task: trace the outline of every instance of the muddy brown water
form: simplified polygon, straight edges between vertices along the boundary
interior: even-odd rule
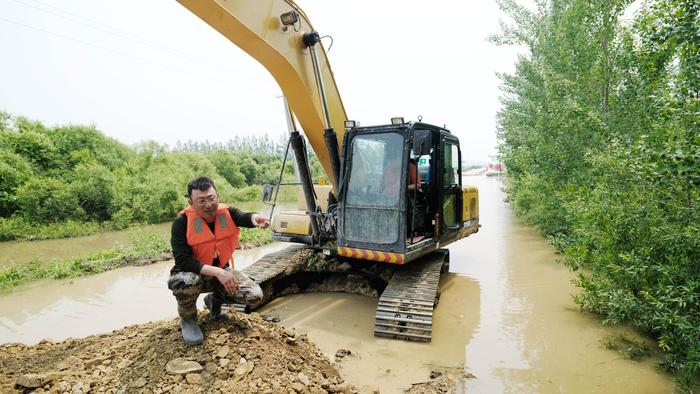
[[[32,241],[20,241],[0,242],[0,269],[14,265],[21,264],[31,260],[46,262],[56,259],[65,259],[77,257],[127,244],[135,233],[141,232],[154,233],[170,238],[171,222],[158,224],[142,226],[126,230],[103,232],[87,236],[67,239],[59,239]],[[268,215],[271,207],[260,202],[246,202],[233,205],[244,211],[255,211]],[[292,203],[280,203],[279,208],[285,210],[294,209]]]
[[[372,334],[376,300],[362,296],[334,293],[298,294],[276,299],[258,312],[278,315],[284,325],[305,333],[331,358],[340,347],[353,353],[339,363],[341,374],[354,384],[375,386],[385,393],[400,392],[414,383],[427,380],[431,371],[469,372],[476,377],[458,381],[458,392],[489,393],[618,393],[664,393],[673,391],[671,377],[654,367],[658,359],[650,358],[640,362],[630,361],[614,351],[605,349],[601,343],[611,336],[623,333],[635,337],[627,328],[603,327],[594,316],[580,312],[570,298],[577,291],[570,282],[572,276],[563,266],[554,263],[557,255],[538,233],[518,220],[503,200],[500,179],[468,176],[465,182],[479,186],[481,232],[451,246],[451,273],[444,276],[441,285],[442,296],[435,312],[433,339],[432,343],[415,343],[376,338]],[[166,262],[144,267],[131,267],[70,281],[37,281],[0,298],[0,343],[11,342],[35,343],[44,338],[57,340],[105,332],[127,325],[175,316],[175,303],[165,284],[171,263]],[[266,253],[283,248],[285,244],[275,244],[263,248],[237,252],[237,266],[243,268]]]

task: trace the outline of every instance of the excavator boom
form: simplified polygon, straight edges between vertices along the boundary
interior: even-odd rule
[[[330,158],[324,142],[324,130],[329,126],[335,130],[338,136],[338,141],[342,141],[344,134],[344,122],[347,118],[343,104],[324,49],[316,52],[328,110],[330,125],[325,124],[322,98],[318,88],[310,50],[303,42],[304,34],[315,31],[303,11],[292,0],[177,0],[184,6],[255,59],[268,70],[281,88],[329,179],[333,176]],[[281,16],[293,11],[296,15],[296,21],[289,25],[282,24]]]

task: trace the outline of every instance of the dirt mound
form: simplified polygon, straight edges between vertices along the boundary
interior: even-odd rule
[[[131,326],[106,334],[79,339],[70,339],[60,342],[43,341],[36,345],[7,344],[0,347],[0,392],[20,391],[84,393],[88,392],[105,393],[158,393],[171,392],[214,393],[218,392],[235,393],[254,392],[283,393],[296,392],[300,393],[356,392],[355,387],[344,383],[334,365],[303,335],[299,335],[278,325],[264,321],[255,313],[250,315],[238,314],[229,322],[211,322],[203,312],[199,320],[206,338],[202,345],[193,347],[185,345],[181,338],[179,319],[175,319]]]

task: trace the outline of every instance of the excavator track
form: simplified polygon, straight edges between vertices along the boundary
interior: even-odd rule
[[[431,341],[433,310],[437,303],[440,275],[449,264],[449,251],[441,249],[403,267],[395,273],[379,299],[375,319],[375,336],[414,341]]]
[[[286,248],[279,251],[267,254],[260,259],[243,270],[244,273],[265,290],[267,290],[266,283],[272,283],[275,278],[288,274],[299,269],[300,262],[292,258],[304,247],[301,245],[291,245]],[[237,311],[243,312],[250,308],[243,304],[234,303],[233,306]],[[274,296],[267,291],[264,291],[264,298],[260,305],[270,300]],[[256,304],[253,309],[258,306]]]
[[[449,250],[439,249],[403,266],[366,262],[362,264],[363,269],[356,267],[352,268],[338,259],[323,272],[340,275],[343,283],[351,283],[353,278],[385,278],[383,290],[375,291],[375,296],[381,291],[375,317],[375,336],[414,341],[431,341],[433,309],[437,303],[440,274],[449,269]],[[242,270],[263,289],[263,299],[256,305],[229,304],[240,312],[249,312],[270,301],[279,295],[309,291],[304,286],[298,287],[295,281],[299,279],[299,274],[319,274],[318,268],[311,270],[304,255],[299,255],[305,248],[300,245],[294,245],[269,254]],[[332,291],[357,292],[358,287],[344,288],[338,285]],[[307,248],[306,257],[313,252]]]

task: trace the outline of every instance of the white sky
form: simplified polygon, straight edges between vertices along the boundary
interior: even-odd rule
[[[94,124],[100,131],[127,144],[150,139],[173,146],[177,140],[225,141],[235,135],[267,134],[274,138],[286,130],[281,91],[266,69],[173,0],[0,0],[0,109],[50,124]],[[499,32],[498,20],[503,17],[494,1],[471,1],[357,0],[350,2],[324,0],[297,0],[321,35],[333,35],[334,43],[328,55],[349,117],[366,125],[388,123],[393,115],[415,121],[420,114],[425,122],[447,127],[460,138],[464,158],[470,162],[486,162],[496,151],[495,116],[500,106],[497,72],[513,72],[516,48],[497,47],[485,41],[488,35]]]

